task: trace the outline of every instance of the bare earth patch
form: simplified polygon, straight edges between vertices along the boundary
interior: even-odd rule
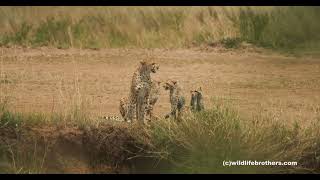
[[[273,115],[286,121],[296,120],[303,121],[314,119],[319,110],[320,92],[320,59],[309,57],[288,57],[275,54],[241,50],[233,50],[223,51],[215,49],[179,49],[175,50],[157,49],[150,50],[142,49],[115,49],[85,50],[73,49],[65,50],[49,48],[30,49],[18,48],[1,48],[1,68],[0,96],[2,100],[6,97],[9,101],[11,109],[20,112],[43,112],[47,113],[68,111],[75,105],[83,104],[87,112],[93,117],[109,115],[120,115],[118,109],[119,99],[128,94],[132,74],[142,56],[150,53],[160,65],[160,71],[152,77],[159,80],[176,79],[184,89],[184,93],[188,102],[191,96],[187,93],[192,89],[201,86],[204,92],[205,103],[207,107],[211,104],[220,102],[233,104],[243,115],[251,117],[258,114]],[[170,109],[168,95],[163,89],[159,101],[155,108],[156,115],[163,116]]]
[[[18,112],[31,112],[68,114],[74,107],[81,106],[83,111],[93,119],[103,116],[114,115],[120,116],[118,108],[120,98],[128,94],[132,74],[141,58],[147,54],[152,54],[156,62],[160,64],[160,70],[151,77],[161,81],[169,79],[177,80],[183,88],[188,104],[190,99],[189,91],[201,86],[204,94],[204,102],[207,109],[214,104],[229,104],[244,117],[253,118],[257,116],[262,116],[285,122],[300,121],[302,125],[310,123],[319,117],[320,107],[320,59],[309,57],[288,57],[280,55],[244,49],[236,50],[225,50],[212,48],[165,50],[167,49],[116,49],[86,50],[72,49],[66,50],[47,48],[32,49],[14,48],[0,48],[0,94],[1,102],[8,100],[10,110]],[[25,127],[16,129],[0,127],[0,144],[8,146],[15,157],[26,162],[15,162],[30,167],[29,162],[33,162],[36,169],[45,172],[56,173],[133,173],[142,170],[154,173],[155,169],[145,170],[151,167],[152,162],[140,158],[140,164],[135,158],[146,149],[147,145],[137,141],[135,127],[123,123],[115,124],[105,122],[96,127],[81,129],[77,127],[55,126],[45,126]],[[169,95],[162,89],[159,100],[155,107],[155,113],[159,118],[170,110]],[[137,164],[147,166],[138,168]],[[23,171],[23,168],[14,171]]]

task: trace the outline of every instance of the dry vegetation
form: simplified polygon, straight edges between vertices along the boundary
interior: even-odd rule
[[[168,173],[295,173],[319,173],[319,167],[320,105],[320,63],[317,55],[318,31],[319,25],[313,21],[318,15],[317,8],[299,7],[253,7],[249,8],[229,7],[115,7],[111,8],[103,7],[49,7],[0,7],[0,42],[2,46],[0,50],[0,172],[8,173],[135,173],[139,172]],[[119,115],[118,108],[119,99],[128,92],[131,75],[141,57],[150,53],[160,65],[160,71],[152,77],[159,80],[175,79],[181,84],[188,102],[190,97],[189,90],[202,86],[206,111],[196,114],[188,114],[181,123],[163,120],[153,121],[150,126],[143,129],[129,124],[118,122],[106,122],[98,117],[108,115]],[[298,167],[222,167],[222,160],[257,160],[298,161]],[[168,94],[163,90],[154,111],[160,118],[170,110]],[[273,52],[276,50],[305,53],[298,56],[289,56]]]
[[[209,46],[215,46],[221,44],[228,48],[238,47],[239,43],[243,41],[275,50],[296,53],[300,52],[316,53],[319,49],[319,35],[320,25],[316,23],[320,15],[317,7],[0,7],[0,20],[1,32],[0,44],[7,46],[20,45],[29,47],[50,46],[61,48],[77,47],[82,48],[129,47],[138,47],[149,48],[159,47],[164,48],[189,47],[202,45]]]

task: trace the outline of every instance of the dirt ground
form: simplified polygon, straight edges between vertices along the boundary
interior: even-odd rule
[[[52,112],[67,111],[76,104],[83,104],[87,112],[93,116],[120,115],[118,109],[120,97],[127,96],[132,75],[142,57],[149,53],[154,57],[154,61],[160,64],[159,72],[152,75],[152,78],[163,81],[170,79],[177,80],[182,87],[188,103],[190,99],[189,91],[200,86],[203,90],[206,108],[210,108],[214,103],[221,102],[229,103],[243,115],[251,117],[255,115],[263,114],[287,121],[293,120],[304,121],[316,118],[320,110],[320,60],[316,57],[292,57],[272,53],[241,50],[233,50],[225,51],[213,49],[179,49],[175,50],[157,49],[150,50],[142,49],[116,49],[86,50],[72,49],[66,50],[47,48],[30,49],[22,48],[0,48],[0,54],[1,71],[0,92],[1,100],[8,99],[10,109],[20,112],[43,112],[48,113]],[[159,116],[163,116],[170,108],[168,92],[162,89],[160,98],[154,112]]]
[[[38,126],[32,126],[26,125],[19,128],[15,128],[10,126],[0,127],[0,148],[7,150],[0,152],[5,153],[9,158],[2,159],[5,156],[1,156],[0,173],[7,172],[7,171],[17,173],[85,173],[133,173],[145,170],[136,162],[137,158],[145,153],[144,149],[148,149],[147,144],[143,144],[138,140],[137,136],[148,138],[144,132],[136,133],[139,127],[121,123],[111,124],[113,123],[104,123],[96,127],[92,127],[83,129],[73,126],[66,127],[64,126],[50,126],[46,125]],[[148,163],[147,161],[141,164]]]

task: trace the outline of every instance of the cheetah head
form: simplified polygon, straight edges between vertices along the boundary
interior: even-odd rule
[[[152,67],[151,72],[156,73],[159,69],[159,64],[155,63],[152,63]]]
[[[191,90],[190,92],[192,96],[194,96],[202,93],[202,89],[200,86],[199,88],[195,90]]]
[[[146,62],[145,60],[141,60],[143,61],[140,61],[141,67],[144,71],[149,72],[156,73],[159,69],[159,64],[158,64],[154,62]]]
[[[177,81],[170,80],[166,82],[165,82],[164,86],[163,86],[165,90],[171,90],[175,89],[177,85]]]

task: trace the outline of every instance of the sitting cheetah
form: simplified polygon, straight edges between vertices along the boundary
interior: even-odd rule
[[[180,120],[181,118],[182,113],[184,110],[185,103],[185,99],[181,94],[181,88],[178,86],[177,81],[167,81],[164,86],[163,86],[165,90],[169,90],[170,92],[170,96],[171,112],[164,117],[166,118],[170,118],[168,117],[173,116],[175,120],[176,119]]]
[[[202,95],[202,91],[201,87],[196,90],[189,91],[191,92],[191,101],[190,103],[191,111],[199,111],[204,110],[203,99]]]
[[[124,119],[132,121],[134,117],[133,113],[136,113],[136,118],[139,123],[144,123],[145,117],[144,117],[146,112],[145,109],[146,109],[148,104],[149,104],[149,98],[151,87],[151,73],[155,73],[159,69],[159,65],[156,63],[147,62],[143,60],[140,63],[132,78],[132,80],[128,101],[129,101],[128,110],[126,114]]]
[[[146,114],[149,119],[153,118],[153,108],[155,105],[157,101],[160,94],[160,86],[161,82],[157,81],[152,81],[151,86],[149,101],[149,103],[145,108]],[[120,99],[120,103],[119,110],[121,115],[124,119],[126,122],[127,120],[125,117],[127,112],[130,104],[128,98],[124,97]],[[135,112],[132,113],[135,114]],[[133,118],[134,120],[134,117]]]

